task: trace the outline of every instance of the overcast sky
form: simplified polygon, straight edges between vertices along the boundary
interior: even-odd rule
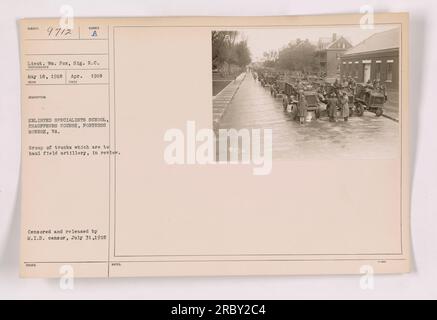
[[[375,33],[392,29],[397,27],[390,25],[376,25],[373,30],[369,30],[361,29],[359,25],[356,26],[346,27],[320,27],[270,28],[265,28],[255,29],[253,28],[237,29],[240,33],[240,37],[247,39],[249,48],[251,51],[253,61],[258,61],[262,56],[264,52],[272,50],[278,50],[297,38],[305,39],[309,39],[312,43],[316,44],[320,38],[331,38],[333,33],[337,33],[337,37],[343,36],[352,42],[353,47]]]

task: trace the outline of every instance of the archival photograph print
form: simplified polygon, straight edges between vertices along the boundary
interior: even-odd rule
[[[339,159],[384,159],[400,157],[400,78],[400,56],[401,30],[399,25],[376,25],[365,28],[358,26],[342,26],[279,28],[248,28],[212,31],[212,84],[213,126],[216,138],[216,145],[223,141],[219,133],[224,130],[272,130],[272,158],[276,160]]]

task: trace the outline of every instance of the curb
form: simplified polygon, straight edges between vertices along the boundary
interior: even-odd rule
[[[382,116],[398,123],[399,123],[399,120],[391,116],[384,114]]]
[[[218,94],[213,98],[213,128],[216,132],[218,125],[226,110],[229,105],[230,104],[242,83],[245,80],[247,73],[245,73],[240,80],[235,79]],[[242,72],[237,78],[243,74]]]

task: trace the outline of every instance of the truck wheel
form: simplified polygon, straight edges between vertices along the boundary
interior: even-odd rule
[[[364,112],[364,108],[361,104],[357,104],[356,107],[355,112],[356,110],[356,114],[359,116],[362,116]]]
[[[383,109],[381,108],[377,108],[375,113],[377,117],[378,117],[382,116],[383,112]]]

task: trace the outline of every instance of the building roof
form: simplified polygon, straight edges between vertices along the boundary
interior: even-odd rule
[[[377,33],[371,36],[354,47],[346,51],[344,55],[352,55],[371,52],[393,49],[398,49],[400,46],[399,28],[395,28],[383,32]]]
[[[352,46],[348,40],[342,36],[341,36],[329,44],[326,49],[345,49],[343,48],[338,48],[337,45],[339,43],[341,44],[342,40],[345,44],[347,50],[347,47],[351,47]]]
[[[349,40],[342,36],[339,37],[338,38],[336,34],[332,36],[334,37],[332,38],[319,38],[318,45],[318,50],[321,51],[330,50],[345,49],[345,50],[351,47],[353,47],[352,46]],[[342,44],[340,43],[345,43],[346,48],[342,48],[337,46],[337,44]]]

